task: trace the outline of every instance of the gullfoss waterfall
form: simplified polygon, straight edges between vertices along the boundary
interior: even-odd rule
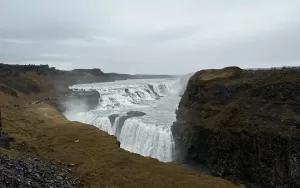
[[[140,154],[140,155],[152,157],[164,162],[169,162],[174,160],[174,143],[171,131],[171,127],[175,119],[175,111],[178,105],[180,98],[178,94],[180,90],[180,83],[178,79],[165,79],[163,80],[131,80],[111,82],[77,85],[70,87],[73,90],[82,90],[87,91],[92,90],[96,90],[100,93],[99,104],[96,109],[86,112],[75,112],[71,110],[67,110],[65,115],[68,119],[93,125],[104,131],[116,137],[120,143],[120,147],[128,151]]]

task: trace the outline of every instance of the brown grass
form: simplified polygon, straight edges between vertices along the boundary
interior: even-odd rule
[[[225,67],[227,68],[219,69],[214,69],[204,70],[200,71],[198,78],[199,81],[207,81],[223,79],[229,79],[237,77],[241,74],[242,71],[243,70],[237,67]]]
[[[27,152],[39,155],[47,159],[68,164],[76,164],[75,170],[77,175],[82,178],[92,187],[107,187],[111,188],[116,187],[201,187],[205,188],[224,187],[228,188],[237,186],[225,180],[218,178],[195,173],[179,165],[168,163],[162,163],[154,159],[144,157],[125,151],[117,146],[115,138],[100,130],[92,126],[76,122],[71,122],[67,120],[49,105],[42,103],[43,104],[33,105],[27,107],[11,108],[13,107],[3,109],[3,119],[4,129],[16,140],[12,147],[22,149]]]

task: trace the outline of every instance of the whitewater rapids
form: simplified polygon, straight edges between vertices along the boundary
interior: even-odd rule
[[[170,162],[174,160],[174,142],[171,131],[171,126],[175,120],[175,111],[180,100],[179,93],[181,89],[179,79],[164,79],[162,80],[130,80],[90,84],[74,85],[69,89],[84,90],[96,90],[100,93],[99,104],[97,108],[87,112],[80,112],[66,111],[65,115],[69,120],[78,121],[96,126],[100,129],[117,138],[120,143],[120,147],[128,151],[140,154],[140,155],[155,158],[163,162]],[[145,116],[128,116],[127,112],[133,111],[144,112]],[[115,116],[112,121],[111,116]]]

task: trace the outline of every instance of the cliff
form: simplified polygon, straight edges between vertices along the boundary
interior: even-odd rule
[[[176,112],[177,120],[171,128],[175,139],[177,159],[193,166],[198,165],[212,174],[245,183],[246,186],[271,187],[300,187],[300,72],[300,68],[289,68],[262,70],[243,70],[237,67],[230,67],[219,70],[206,70],[200,71],[190,78],[187,88],[180,102],[178,111]]]

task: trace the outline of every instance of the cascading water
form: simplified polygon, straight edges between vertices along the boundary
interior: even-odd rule
[[[152,157],[164,162],[169,162],[173,160],[174,150],[174,144],[171,131],[171,126],[175,119],[175,111],[178,105],[180,98],[178,94],[180,88],[178,79],[167,79],[163,80],[131,80],[90,84],[76,85],[69,88],[71,89],[92,90],[97,90],[100,94],[99,105],[96,109],[86,112],[79,112],[75,113],[66,111],[65,115],[68,119],[91,124],[108,133],[115,136],[121,143],[120,147],[131,152],[137,153],[143,156],[147,156]]]

